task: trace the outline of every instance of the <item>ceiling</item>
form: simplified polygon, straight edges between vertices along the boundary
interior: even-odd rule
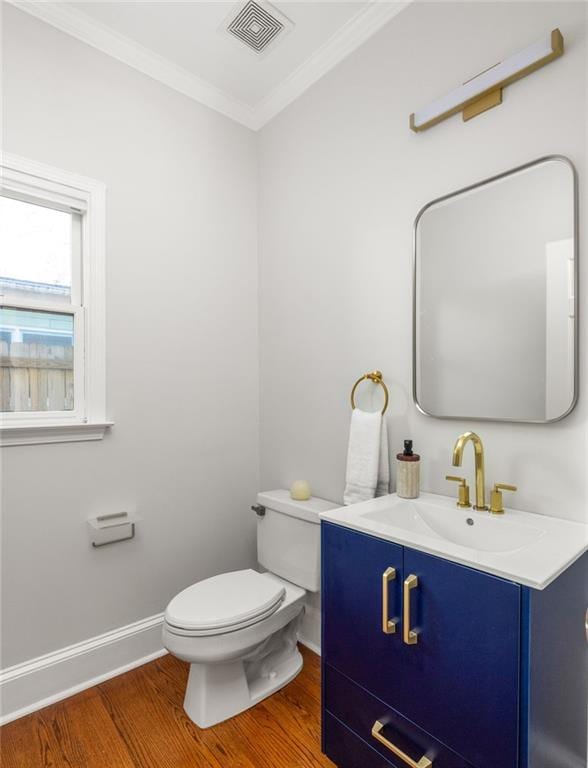
[[[115,2],[35,2],[31,0],[9,0],[16,6],[73,35],[195,99],[254,129],[258,129],[406,6],[408,2],[377,2],[373,0],[273,2],[274,7],[291,23],[263,53],[258,54],[225,30],[231,17],[245,4],[245,0],[238,2],[187,0],[127,0]]]

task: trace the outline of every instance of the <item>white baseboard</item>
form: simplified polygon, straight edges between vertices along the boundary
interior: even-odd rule
[[[162,656],[166,653],[161,641],[161,629],[164,614],[158,614],[84,641],[5,669],[0,671],[0,726],[57,702]],[[311,622],[304,628],[311,631],[300,633],[299,642],[320,656],[320,645],[308,636],[317,634],[316,619],[311,610]]]
[[[148,662],[165,654],[161,640],[161,628],[164,614],[158,614],[87,640],[0,671],[0,725],[4,724],[68,697]]]
[[[320,646],[309,640],[301,636],[299,636],[298,640],[300,644],[306,647],[312,651],[319,656],[321,655],[321,650]]]

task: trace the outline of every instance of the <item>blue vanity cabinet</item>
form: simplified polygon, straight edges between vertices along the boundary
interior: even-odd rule
[[[353,716],[354,706],[348,700],[344,716],[332,680],[349,679],[347,698],[357,703],[358,709],[386,722],[390,742],[405,744],[405,754],[412,754],[416,764],[423,755],[436,755],[439,768],[467,765],[473,768],[519,768],[520,619],[522,590],[519,585],[395,544],[324,522],[322,526],[323,550],[323,690],[324,716],[343,724],[389,761],[385,764],[405,768],[408,764],[374,740],[366,722]],[[389,608],[398,623],[394,635],[382,632],[382,575],[390,566],[396,568],[396,580],[390,583]],[[349,768],[328,739],[335,726],[325,730],[323,745],[327,755],[337,755],[341,768]],[[411,576],[417,578],[416,586],[403,596],[403,582]],[[402,636],[408,628],[416,633],[417,643],[407,644]],[[371,699],[360,701],[365,692]],[[407,618],[411,627],[402,625]]]

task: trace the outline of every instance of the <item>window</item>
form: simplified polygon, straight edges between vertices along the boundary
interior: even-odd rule
[[[2,445],[94,439],[101,439],[108,424],[105,420],[104,319],[104,273],[103,254],[104,232],[104,188],[102,184],[19,158],[3,156],[0,186],[0,370],[1,384],[0,407]]]
[[[3,394],[0,409],[3,413],[71,412],[79,415],[83,413],[83,355],[75,355],[79,350],[81,295],[79,281],[71,278],[81,274],[80,262],[81,250],[80,240],[82,213],[59,210],[8,196],[4,191],[0,197],[0,288],[5,303],[0,311]]]

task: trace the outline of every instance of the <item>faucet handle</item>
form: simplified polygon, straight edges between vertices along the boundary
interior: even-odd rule
[[[504,514],[503,497],[502,491],[508,491],[513,492],[517,491],[517,486],[501,483],[495,483],[491,493],[491,497],[490,512],[494,514]]]
[[[446,480],[459,483],[458,490],[458,497],[457,506],[461,508],[471,508],[469,487],[467,484],[466,479],[458,476],[447,475]]]

